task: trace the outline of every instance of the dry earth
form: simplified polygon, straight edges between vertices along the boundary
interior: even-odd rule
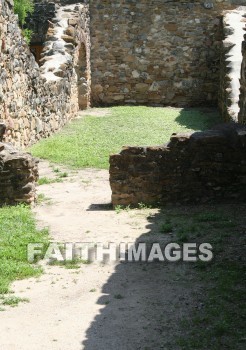
[[[63,267],[44,265],[45,272],[41,277],[15,282],[12,287],[17,296],[29,299],[29,303],[20,303],[16,309],[10,307],[1,313],[0,332],[1,350],[82,350],[103,350],[162,349],[171,350],[180,349],[175,344],[175,338],[180,335],[181,330],[180,325],[183,318],[188,316],[198,305],[202,291],[194,276],[186,264],[170,263],[103,263],[82,264],[79,269],[67,269]],[[108,180],[108,171],[88,169],[75,171],[59,168],[63,171],[67,170],[68,175],[62,182],[39,186],[39,192],[49,199],[37,205],[34,209],[40,227],[49,227],[52,239],[57,242],[134,242],[135,240],[153,242],[165,242],[171,238],[159,233],[161,218],[158,210],[145,208],[117,212],[109,207],[111,193]],[[40,162],[40,176],[52,178],[56,176],[50,164],[46,162]]]

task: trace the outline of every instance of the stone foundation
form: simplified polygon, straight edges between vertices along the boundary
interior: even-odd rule
[[[35,184],[38,179],[38,164],[37,160],[27,153],[23,153],[15,150],[11,145],[0,142],[0,205],[7,204],[16,204],[20,202],[29,204],[35,201],[36,195]]]
[[[110,157],[110,183],[112,191],[112,205],[136,205],[142,202],[148,204],[183,203],[197,203],[233,199],[246,201],[246,127],[228,124],[217,129],[185,135],[173,134],[168,145],[163,146],[149,147],[126,147],[118,154]]]

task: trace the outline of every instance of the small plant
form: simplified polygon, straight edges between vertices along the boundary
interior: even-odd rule
[[[38,194],[37,200],[37,204],[43,204],[41,203],[51,204],[51,200],[48,196],[47,198],[43,193],[39,193],[41,194]]]
[[[115,297],[113,298],[118,299],[123,299],[124,298],[121,294],[117,294],[113,296]]]
[[[26,40],[28,44],[30,43],[31,39],[33,33],[32,30],[24,28],[25,22],[26,24],[26,19],[29,13],[33,13],[34,9],[34,7],[33,0],[14,0],[14,11],[18,16],[19,21],[19,25],[22,30],[22,33]]]
[[[131,209],[130,205],[126,206],[120,205],[116,205],[115,208],[116,213],[118,214],[123,211],[127,211],[127,212]]]
[[[43,177],[38,180],[38,185],[52,184],[53,183],[59,182],[63,182],[61,178],[51,179],[52,178]]]
[[[60,178],[64,178],[68,177],[68,173],[66,172],[64,172],[58,175],[59,177]]]
[[[62,261],[54,260],[49,261],[49,265],[54,266],[61,266],[66,268],[67,269],[78,269],[80,268],[80,264],[90,264],[90,262],[89,260],[75,259],[70,261],[66,260]]]
[[[25,28],[27,29],[22,29],[22,33],[24,37],[25,38],[28,45],[30,44],[33,33],[33,31],[29,29]]]
[[[89,292],[96,292],[96,288],[92,288]]]
[[[220,214],[212,212],[206,212],[208,213],[203,213],[199,214],[195,217],[195,221],[200,222],[213,222],[224,221],[225,219],[225,217]]]
[[[29,302],[29,299],[25,298],[22,298],[14,296],[9,296],[11,297],[7,297],[3,299],[2,304],[3,305],[7,305],[13,307],[17,306],[20,302]]]
[[[147,204],[141,202],[139,203],[138,204],[138,208],[140,209],[144,209],[142,210],[147,209],[152,209],[152,205]]]
[[[181,229],[177,232],[177,235],[178,241],[183,243],[188,242],[189,238],[189,237],[188,233]]]
[[[53,168],[53,172],[58,173],[60,172],[60,169],[58,168]]]
[[[164,233],[169,233],[173,231],[173,225],[170,223],[167,222],[161,225],[161,232]]]

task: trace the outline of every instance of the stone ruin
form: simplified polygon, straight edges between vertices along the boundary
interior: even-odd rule
[[[171,0],[125,0],[121,1],[97,0],[76,1],[72,0],[43,0],[36,3],[34,12],[28,19],[26,27],[34,31],[29,47],[20,31],[17,18],[13,11],[13,0],[0,0],[0,119],[6,126],[3,142],[12,144],[20,150],[55,132],[76,116],[78,110],[93,106],[115,105],[120,104],[160,106],[218,106],[225,121],[246,123],[246,47],[244,37],[246,6],[246,0],[180,1]],[[130,196],[133,177],[141,179],[141,183],[150,182],[155,195],[160,189],[156,179],[152,181],[138,162],[141,158],[148,169],[158,173],[162,169],[167,176],[167,169],[178,174],[179,170],[168,163],[159,163],[160,169],[155,168],[154,162],[146,160],[156,152],[166,160],[180,150],[185,152],[195,146],[194,137],[173,136],[170,146],[153,149],[149,148],[130,148],[111,158],[111,184],[113,191],[113,203],[134,203],[138,195]],[[1,201],[17,201],[21,199],[27,202],[33,199],[33,186],[28,185],[37,178],[35,161],[30,155],[18,154],[8,145],[1,143],[1,168],[0,177],[5,185],[0,187]],[[212,143],[210,149],[204,140],[204,149],[196,148],[197,158],[204,159],[204,150],[213,150],[214,140],[211,134],[197,137]],[[218,197],[220,193],[227,193],[226,188],[211,179],[210,197]],[[169,173],[170,180],[179,190],[169,193],[183,193],[180,198],[189,201],[186,190],[179,186],[178,176]],[[225,143],[229,154],[233,154],[221,131],[217,131],[220,148],[217,153],[225,156]],[[188,169],[189,179],[202,187],[201,173]],[[244,159],[236,158],[241,165],[228,167],[241,178],[245,178],[240,169],[244,166]],[[180,167],[180,174],[184,173],[182,153],[175,164]],[[13,177],[7,174],[6,166],[13,170]],[[216,168],[213,160],[209,158],[205,162],[211,161],[211,169]],[[228,175],[227,180],[243,183]],[[125,158],[132,165],[126,170]],[[205,198],[200,188],[198,198]],[[21,178],[19,172],[31,175]],[[169,198],[163,187],[163,198]],[[122,169],[122,182],[117,168]],[[142,199],[148,200],[140,188]],[[196,168],[204,169],[199,163]],[[21,187],[16,186],[19,178]],[[187,145],[185,151],[180,145]],[[193,161],[187,158],[187,165]],[[220,186],[222,190],[212,190]],[[211,171],[210,176],[218,173]]]
[[[10,144],[2,143],[2,138],[6,127],[4,124],[0,124],[0,205],[7,204],[16,204],[20,202],[30,204],[34,202],[36,198],[36,191],[35,184],[38,179],[38,161],[28,154],[18,151],[12,146]]]
[[[183,203],[203,203],[211,201],[239,200],[246,201],[246,126],[234,124],[228,124],[203,132],[196,132],[192,134],[173,134],[168,145],[152,147],[126,147],[118,154],[110,157],[110,181],[112,192],[112,205],[136,205],[140,203],[152,204]]]

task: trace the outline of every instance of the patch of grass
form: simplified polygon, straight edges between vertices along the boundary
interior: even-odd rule
[[[90,116],[75,120],[64,127],[62,131],[47,139],[44,139],[31,147],[30,151],[34,156],[49,160],[53,162],[76,168],[81,168],[90,167],[107,169],[109,166],[109,155],[120,152],[123,145],[155,145],[162,144],[168,141],[173,132],[184,132],[204,130],[219,122],[218,112],[204,114],[201,110],[195,109],[156,108],[143,106],[135,107],[123,106],[109,108],[110,114],[104,117]]]
[[[88,260],[79,259],[75,259],[70,261],[68,260],[61,261],[55,260],[51,260],[49,263],[49,265],[54,266],[61,266],[66,268],[67,269],[79,269],[82,263],[83,264],[90,264],[90,261]]]
[[[32,264],[28,263],[27,258],[27,244],[36,242],[48,244],[48,233],[47,229],[41,230],[37,230],[35,223],[35,220],[31,212],[30,208],[24,205],[19,205],[17,206],[9,207],[7,206],[0,208],[0,272],[1,270],[0,279],[0,294],[4,294],[9,292],[10,283],[17,279],[21,279],[33,276],[41,275],[42,269]]]
[[[190,209],[188,213],[182,213],[175,210],[169,214],[172,216],[172,221],[175,222],[175,230],[179,243],[187,242],[196,242],[196,243],[209,242],[213,246],[214,259],[209,263],[198,261],[192,265],[194,272],[202,285],[202,292],[200,297],[202,300],[202,308],[193,309],[191,317],[182,320],[182,336],[178,339],[177,343],[180,349],[187,350],[200,349],[198,350],[244,349],[246,341],[245,334],[246,303],[245,294],[245,264],[242,247],[245,243],[245,239],[240,228],[245,219],[244,213],[246,211],[238,205],[235,209],[231,206],[220,206],[215,207],[212,211],[197,212],[197,209]]]
[[[185,243],[189,241],[189,233],[184,229],[182,228],[178,230],[177,233],[177,239],[179,243]]]
[[[42,193],[38,194],[37,200],[37,204],[43,204],[41,203],[51,204],[51,198],[47,197]]]
[[[16,296],[11,296],[4,298],[2,302],[2,305],[7,305],[12,307],[19,306],[17,305],[21,302],[25,302],[25,303],[29,302],[29,299],[25,298],[21,298]]]
[[[163,223],[161,226],[160,231],[163,233],[169,233],[173,231],[173,225],[170,223]]]
[[[66,172],[62,172],[64,173],[59,173],[58,177],[59,175],[59,178],[64,178],[68,177],[68,173]]]
[[[120,205],[116,205],[115,208],[114,207],[116,213],[118,214],[122,212],[123,211],[127,211],[127,212],[131,209],[130,205],[126,206]]]
[[[224,221],[226,219],[222,214],[214,212],[204,212],[206,213],[202,213],[198,214],[195,218],[195,221],[200,222],[215,222]]]
[[[150,205],[148,205],[144,203],[140,202],[139,204],[138,202],[138,208],[143,210],[148,209],[152,209],[152,206]]]
[[[123,299],[124,298],[121,294],[117,294],[113,296],[115,297],[113,298],[118,299]]]
[[[39,177],[38,184],[39,185],[51,184],[53,183],[62,182],[62,179],[60,178],[53,179],[45,177],[41,177],[40,179]]]

